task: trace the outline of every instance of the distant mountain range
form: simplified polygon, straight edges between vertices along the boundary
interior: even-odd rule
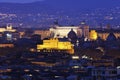
[[[65,11],[74,10],[80,10],[89,9],[104,8],[120,7],[120,0],[42,0],[44,1],[40,1],[31,3],[0,3],[0,13],[1,11],[4,12],[21,12],[22,10],[22,13],[27,12],[32,12],[30,11],[34,12],[38,12],[46,10],[47,11],[54,10],[58,10],[60,9]]]

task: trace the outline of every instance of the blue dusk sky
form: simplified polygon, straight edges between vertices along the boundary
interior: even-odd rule
[[[97,8],[101,7],[99,8],[104,7],[104,8],[107,7],[105,8],[110,7],[120,7],[120,0],[0,0],[0,2],[5,2],[20,3],[29,3],[39,1],[46,4],[47,2],[48,5],[61,6],[64,8],[65,7],[69,8],[74,7],[72,8],[76,7],[74,8],[78,7],[76,8],[82,8],[80,7],[85,8]]]
[[[38,1],[44,1],[42,0],[0,0],[0,2],[7,2],[20,3],[28,3]]]

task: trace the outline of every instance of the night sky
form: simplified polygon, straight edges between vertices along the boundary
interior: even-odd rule
[[[0,0],[0,2],[7,2],[22,3],[29,3],[37,1],[39,1],[43,3],[48,3],[46,4],[50,5],[48,4],[58,6],[63,6],[64,9],[64,7],[73,8],[78,8],[76,7],[82,8],[80,7],[85,8],[98,8],[105,7],[103,8],[107,7],[105,8],[110,7],[120,7],[120,0]]]

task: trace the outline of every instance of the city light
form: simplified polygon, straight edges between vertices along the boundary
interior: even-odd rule
[[[120,0],[0,0],[0,80],[120,80]]]
[[[80,59],[79,56],[72,56],[72,59]]]

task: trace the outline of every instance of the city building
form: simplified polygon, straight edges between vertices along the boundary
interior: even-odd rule
[[[97,67],[92,69],[92,74],[93,80],[118,80],[117,77],[117,72],[116,68],[112,67]]]
[[[41,39],[48,38],[50,37],[51,33],[49,30],[36,30],[32,33],[35,34],[41,35]]]
[[[80,24],[80,26],[82,30],[82,37],[83,35],[85,39],[89,39],[89,35],[90,37],[89,32],[90,30],[88,29],[90,29],[88,25],[87,25],[85,21],[81,21]]]
[[[72,44],[76,44],[78,38],[76,34],[73,30],[72,28],[70,32],[69,32],[67,36],[68,36],[69,42],[70,40]]]
[[[67,39],[68,35],[67,37],[68,34],[71,30],[72,28],[73,30],[77,35],[79,37],[83,36],[82,35],[82,29],[78,26],[58,26],[57,24],[57,26],[50,28],[50,31],[52,35],[51,36],[55,38],[62,38],[66,37]]]
[[[88,39],[89,39],[90,35],[89,37],[89,26],[85,25],[82,27],[83,36]]]
[[[102,30],[103,29],[99,30],[96,30],[96,32],[97,32],[99,37],[104,40],[106,40],[110,33],[113,33],[117,39],[118,38],[120,37],[120,30],[118,29],[114,29],[110,30],[106,29]]]
[[[15,28],[14,30],[11,24],[9,24],[5,27],[1,27],[0,30],[0,37],[4,38],[3,39],[8,41],[15,40],[18,38],[19,38],[19,34]]]
[[[92,62],[93,67],[94,66],[98,66],[96,67],[101,66],[114,66],[114,64],[112,60],[107,61],[105,60],[96,60]]]
[[[55,38],[48,40],[43,40],[43,44],[37,44],[37,51],[40,52],[65,52],[70,54],[74,54],[74,49],[72,44],[70,43],[72,42],[66,41],[60,41],[59,39]]]
[[[9,48],[7,47],[12,48],[14,47],[14,44],[10,43],[0,43],[0,48]]]
[[[90,33],[90,40],[97,40],[98,36],[97,32],[95,30],[91,30]]]
[[[13,29],[12,25],[7,25],[6,28],[2,28],[1,26],[0,31],[0,33],[7,32],[5,31],[12,32],[16,32],[16,29]]]
[[[117,72],[118,80],[120,80],[120,66],[117,67]]]

